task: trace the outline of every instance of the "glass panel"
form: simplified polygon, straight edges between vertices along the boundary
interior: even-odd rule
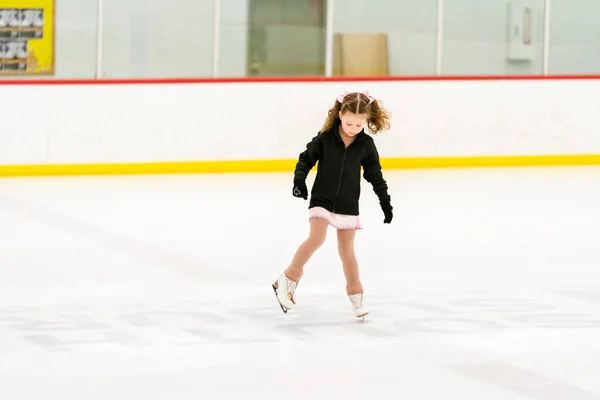
[[[334,30],[336,37],[334,48],[335,75],[434,75],[436,59],[436,32],[437,0],[345,0],[335,2]]]
[[[549,74],[600,74],[600,2],[596,0],[553,0],[551,9]]]
[[[543,73],[544,0],[487,0],[483,1],[461,0],[446,0],[444,14],[444,32],[442,74],[449,75],[539,75]]]
[[[248,34],[245,75],[250,76],[319,76],[324,75],[325,63],[325,22],[326,0],[281,0],[277,1],[269,0],[249,0],[248,17]],[[226,54],[224,60],[231,56]],[[225,28],[231,30],[231,25]]]
[[[96,59],[97,5],[97,0],[84,1],[80,0],[61,0],[55,3],[55,22],[54,26],[55,40],[54,46],[55,74],[51,76],[39,75],[0,76],[0,79],[90,79],[95,77]]]
[[[220,36],[219,77],[242,77],[246,76],[247,63],[248,31],[248,20],[249,0],[221,0],[220,21]]]
[[[108,78],[167,78],[190,77],[211,77],[213,73],[213,40],[214,0],[184,0],[170,5],[164,0],[104,0],[104,37],[103,77]]]

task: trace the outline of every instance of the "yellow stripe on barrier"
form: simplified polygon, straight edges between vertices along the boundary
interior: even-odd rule
[[[34,176],[110,175],[155,174],[234,173],[291,172],[295,169],[296,160],[287,160],[233,160],[211,161],[133,163],[77,164],[19,165],[0,165],[0,177]],[[569,166],[584,165],[600,165],[600,154],[586,154],[584,155],[495,156],[471,157],[425,157],[403,158],[382,158],[381,162],[384,170],[403,169],[497,167]]]
[[[579,155],[543,155],[521,156],[485,156],[463,157],[426,157],[404,158],[382,158],[381,162],[384,169],[405,169],[428,168],[462,168],[485,167],[523,167],[546,166],[566,166],[589,165],[600,165],[600,154],[583,154]]]

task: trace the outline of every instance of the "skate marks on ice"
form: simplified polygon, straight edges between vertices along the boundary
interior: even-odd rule
[[[579,300],[600,305],[600,288],[589,288],[585,289],[581,288],[563,288],[552,291],[552,292],[558,295],[568,297]]]
[[[239,277],[230,272],[207,265],[199,260],[195,260],[163,249],[158,244],[151,244],[135,238],[114,232],[110,232],[101,227],[74,217],[66,215],[22,199],[13,198],[4,193],[0,193],[0,207],[15,214],[69,234],[73,234],[80,238],[87,240],[118,252],[135,260],[140,260],[150,265],[154,265],[169,271],[179,272],[193,279],[238,279]]]
[[[413,307],[439,315],[439,318],[420,318],[427,325],[419,330],[433,340],[429,344],[436,343],[436,350],[445,353],[447,358],[461,362],[441,362],[447,369],[482,383],[486,383],[530,399],[543,400],[575,399],[580,400],[600,400],[600,386],[595,379],[586,381],[589,386],[591,381],[595,392],[568,382],[568,373],[563,380],[556,377],[556,371],[573,368],[572,376],[576,376],[577,372],[584,371],[585,376],[593,375],[592,368],[598,369],[600,364],[589,362],[600,355],[597,345],[592,346],[600,330],[600,313],[598,309],[578,302],[567,304],[559,298],[563,295],[586,301],[600,295],[600,287],[583,286],[554,289],[532,295],[513,296],[485,291],[466,292],[462,299],[450,299],[441,305],[413,303]],[[513,361],[547,366],[555,373],[546,375],[508,362]],[[448,329],[453,323],[455,328]]]
[[[464,365],[455,365],[449,366],[450,369],[480,381],[485,382],[529,398],[537,400],[600,400],[600,393],[587,390],[560,380],[509,364],[497,362],[491,362],[486,364]]]
[[[248,308],[237,308],[221,302],[215,304],[210,302],[196,301],[161,304],[119,304],[96,306],[71,304],[42,307],[12,307],[0,308],[0,341],[12,344],[11,349],[33,346],[48,351],[72,351],[85,350],[95,346],[114,346],[133,349],[204,345],[251,344],[342,338],[352,334],[347,331],[355,321],[345,308],[346,319],[332,320],[331,315],[341,315],[341,310],[333,310],[330,315],[315,307],[306,307],[291,318],[284,318],[278,304],[274,310],[273,299],[250,301]],[[392,333],[384,334],[375,327],[361,331],[374,338],[383,336],[394,337]]]
[[[598,309],[577,301],[566,303],[553,293],[562,289],[551,289],[550,295],[530,296],[510,295],[486,291],[455,293],[404,293],[394,298],[370,297],[372,311],[365,322],[356,318],[342,296],[305,296],[301,303],[287,314],[283,314],[273,294],[267,291],[265,296],[246,299],[242,308],[239,301],[178,301],[153,304],[140,303],[91,305],[81,304],[0,308],[0,340],[18,346],[32,346],[49,351],[75,351],[97,345],[109,345],[130,348],[189,346],[208,344],[275,343],[322,340],[346,340],[374,343],[379,340],[388,341],[410,341],[421,345],[425,352],[433,340],[440,340],[453,345],[467,342],[473,351],[499,353],[543,347],[548,340],[582,335],[583,343],[600,334],[600,313]],[[600,287],[569,287],[569,292],[600,293]]]
[[[283,314],[272,294],[265,290],[265,296],[251,296],[242,303],[239,298],[163,302],[155,304],[127,302],[100,305],[80,304],[0,308],[0,355],[7,356],[28,353],[33,355],[42,351],[55,354],[68,353],[94,354],[93,350],[145,354],[146,350],[164,350],[171,354],[207,346],[240,346],[267,345],[270,349],[280,344],[327,344],[319,347],[325,358],[329,343],[369,352],[384,348],[400,357],[415,357],[423,362],[441,366],[452,372],[507,391],[507,398],[511,398],[509,392],[534,400],[600,400],[600,395],[588,389],[600,390],[597,382],[585,389],[575,385],[578,371],[586,367],[587,361],[580,356],[595,358],[593,344],[600,331],[600,316],[594,304],[569,298],[565,301],[557,292],[582,293],[600,293],[600,287],[554,288],[531,295],[489,291],[439,292],[404,292],[393,297],[370,296],[372,311],[366,324],[356,319],[343,296],[314,296],[306,293],[298,306],[287,314]],[[520,364],[526,359],[537,360],[537,366],[555,364],[554,371],[560,370],[563,360],[568,362],[562,367],[574,369],[571,378],[550,373],[542,367],[534,372]]]

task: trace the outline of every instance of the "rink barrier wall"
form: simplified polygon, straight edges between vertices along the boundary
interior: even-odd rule
[[[567,76],[443,77],[314,78],[139,79],[85,80],[0,80],[0,104],[7,115],[13,115],[0,131],[0,176],[37,176],[247,172],[288,172],[294,169],[298,154],[320,127],[327,110],[342,90],[368,90],[392,112],[392,130],[375,138],[385,169],[597,165],[600,159],[600,76]]]

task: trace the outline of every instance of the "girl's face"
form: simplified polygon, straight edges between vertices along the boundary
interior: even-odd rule
[[[356,135],[361,132],[367,120],[368,116],[365,114],[356,114],[347,111],[343,114],[340,113],[341,126],[345,134],[352,137]]]

